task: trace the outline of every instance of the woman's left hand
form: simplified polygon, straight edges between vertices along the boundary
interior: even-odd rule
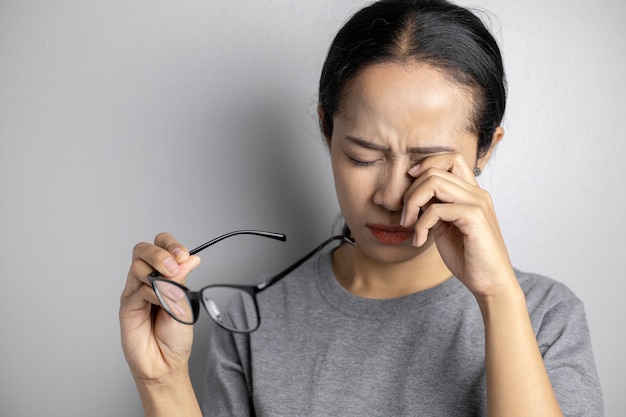
[[[409,170],[408,174],[416,179],[405,194],[402,226],[415,225],[415,235],[414,246],[423,246],[429,238],[434,238],[438,251],[449,270],[468,287],[473,294],[478,297],[488,296],[496,293],[499,289],[506,288],[514,275],[506,247],[502,237],[490,195],[477,184],[473,171],[461,153],[446,153],[430,156]]]

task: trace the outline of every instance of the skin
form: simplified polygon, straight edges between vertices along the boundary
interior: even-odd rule
[[[525,297],[514,275],[489,194],[479,187],[473,174],[473,167],[483,168],[503,134],[501,127],[496,130],[491,148],[477,158],[477,134],[471,130],[472,92],[452,82],[440,71],[421,63],[401,64],[373,64],[353,80],[333,120],[334,132],[327,138],[339,204],[357,243],[355,247],[345,244],[333,253],[333,267],[338,280],[347,290],[362,297],[382,299],[402,296],[436,286],[454,275],[473,293],[480,307],[485,323],[488,415],[493,416],[561,416],[560,411],[541,357],[526,308]],[[120,316],[123,349],[136,384],[147,416],[176,415],[201,415],[186,368],[192,344],[192,327],[178,324],[159,308],[154,315],[152,309],[159,304],[146,278],[155,268],[167,277],[184,283],[186,275],[200,263],[171,234],[157,235],[154,244],[140,243],[134,249],[132,263],[121,299]],[[320,108],[320,119],[326,117]]]
[[[174,415],[201,416],[201,412],[192,386],[188,370],[188,362],[191,352],[193,337],[193,327],[178,323],[160,308],[155,294],[147,279],[148,275],[155,270],[159,271],[163,276],[184,284],[188,273],[201,263],[198,256],[189,256],[188,250],[171,235],[166,233],[161,233],[154,239],[154,244],[144,243],[137,244],[133,251],[132,263],[127,278],[126,285],[121,296],[119,314],[121,329],[122,347],[138,390],[146,416],[170,416]]]
[[[341,111],[334,117],[332,138],[327,136],[339,205],[357,243],[355,247],[344,245],[333,253],[333,265],[337,278],[346,289],[362,297],[377,298],[398,297],[433,287],[455,275],[476,298],[484,319],[486,337],[487,399],[489,416],[562,416],[540,354],[526,307],[525,298],[513,271],[489,194],[480,188],[473,174],[473,167],[483,168],[504,133],[501,128],[496,129],[490,150],[477,158],[477,134],[472,131],[468,116],[472,114],[472,92],[450,81],[441,71],[424,64],[389,64],[372,65],[354,79],[343,100]],[[399,235],[406,240],[394,240]]]
[[[343,108],[335,118],[332,138],[328,138],[338,200],[346,221],[358,244],[353,250],[346,247],[337,252],[334,259],[339,278],[347,289],[363,297],[382,298],[402,296],[438,285],[452,275],[449,268],[453,266],[455,275],[463,265],[452,265],[452,257],[459,251],[450,251],[444,260],[434,244],[435,235],[447,233],[458,234],[440,243],[458,241],[465,229],[457,231],[447,223],[440,223],[429,235],[434,219],[432,212],[444,210],[447,221],[466,212],[464,205],[475,205],[477,199],[484,200],[488,195],[477,186],[472,170],[474,166],[483,167],[504,131],[498,129],[492,147],[481,160],[477,160],[477,135],[471,131],[469,116],[473,110],[470,92],[453,84],[440,72],[430,67],[413,65],[409,67],[392,64],[370,67],[352,82]],[[386,227],[403,226],[415,231],[414,235],[398,245],[389,245],[379,242],[372,234],[371,225]],[[489,235],[499,242],[486,242],[482,245],[497,246],[504,263],[497,258],[490,269],[496,269],[509,263],[494,215],[490,215],[489,225],[469,225],[465,227],[488,227],[496,232]],[[457,204],[453,206],[437,204],[416,223],[418,212],[434,198]]]

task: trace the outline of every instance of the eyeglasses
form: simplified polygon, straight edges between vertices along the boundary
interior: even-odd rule
[[[206,286],[198,291],[193,291],[181,284],[163,277],[156,271],[149,275],[148,279],[152,286],[163,309],[173,318],[181,323],[191,325],[197,322],[201,303],[211,318],[221,327],[229,331],[237,333],[252,333],[260,326],[260,316],[256,297],[258,293],[275,284],[305,262],[331,242],[339,240],[355,245],[354,239],[341,235],[337,235],[326,240],[317,247],[300,259],[279,273],[256,285],[219,284]],[[286,241],[286,235],[278,233],[252,230],[241,230],[222,235],[190,251],[190,255],[196,254],[210,246],[232,236],[239,235],[254,235],[282,241]]]

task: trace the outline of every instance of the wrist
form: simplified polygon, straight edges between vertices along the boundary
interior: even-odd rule
[[[527,315],[527,308],[525,295],[514,274],[511,272],[511,276],[504,280],[504,283],[496,287],[491,288],[489,292],[478,294],[474,294],[484,318],[494,314],[500,315],[507,311],[524,311]]]
[[[146,416],[154,417],[163,416],[182,415],[189,416],[200,415],[200,411],[197,399],[191,381],[188,371],[185,370],[170,374],[162,378],[156,379],[149,379],[135,378],[135,382],[144,410]]]

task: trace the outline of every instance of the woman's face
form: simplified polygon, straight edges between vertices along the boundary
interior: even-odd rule
[[[342,212],[360,250],[370,259],[381,262],[403,262],[424,253],[437,254],[431,237],[427,244],[417,249],[412,244],[413,230],[399,227],[404,196],[413,180],[408,174],[410,168],[428,156],[448,152],[457,152],[463,155],[470,167],[476,165],[477,135],[469,130],[473,106],[471,93],[461,86],[451,82],[441,72],[426,64],[388,64],[370,66],[351,82],[341,103],[341,110],[333,119],[334,129],[329,143],[336,190]]]

